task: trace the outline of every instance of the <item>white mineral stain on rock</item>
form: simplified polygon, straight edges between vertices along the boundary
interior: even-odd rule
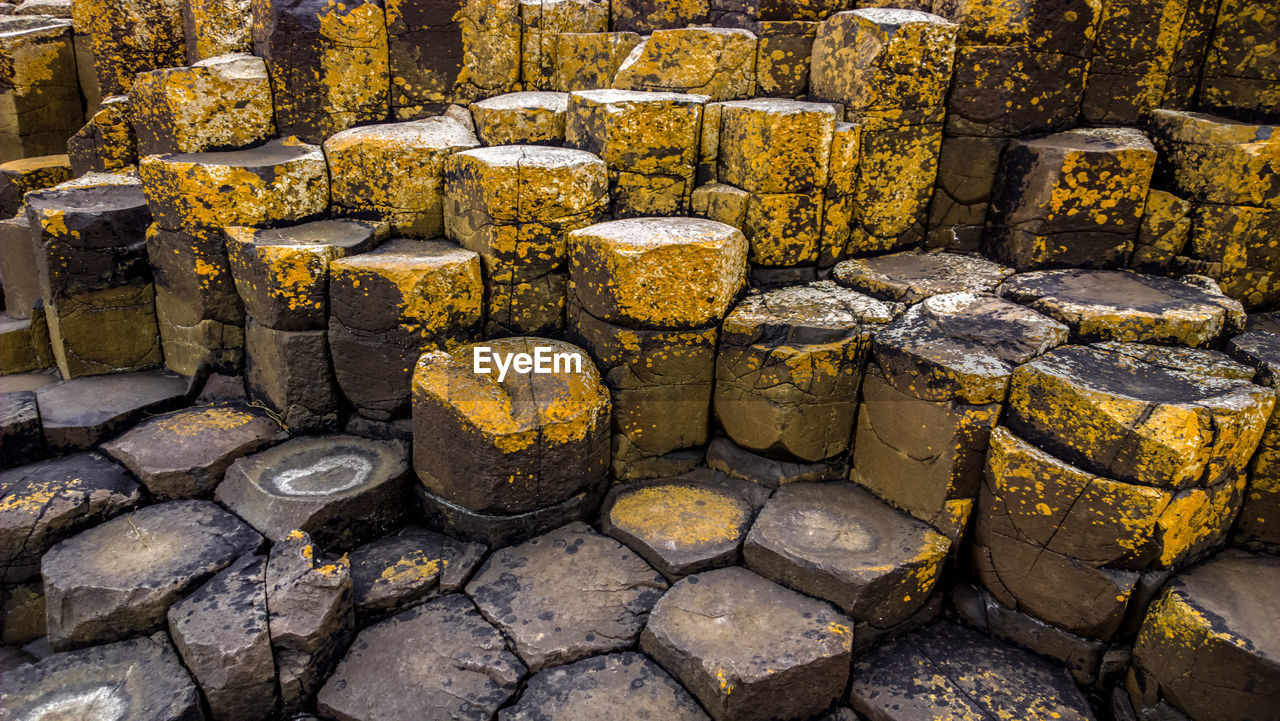
[[[78,721],[91,718],[95,721],[123,721],[129,709],[129,703],[118,685],[112,684],[103,684],[79,691],[59,691],[42,700],[19,717],[19,721]]]
[[[363,483],[369,476],[373,469],[373,461],[354,454],[327,457],[308,466],[284,470],[271,479],[277,491],[283,495],[315,497],[337,494],[356,487]],[[343,482],[336,483],[328,482],[345,476],[344,469],[350,476]]]

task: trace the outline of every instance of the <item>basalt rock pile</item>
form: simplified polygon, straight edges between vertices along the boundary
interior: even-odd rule
[[[290,721],[670,719],[680,721],[1280,721],[1280,98],[1280,10],[1273,0],[152,0],[0,0],[0,721]]]

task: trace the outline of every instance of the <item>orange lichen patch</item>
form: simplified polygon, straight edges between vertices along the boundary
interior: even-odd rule
[[[0,498],[0,513],[19,512],[38,517],[43,513],[48,503],[66,492],[65,484],[49,482],[29,482],[24,484],[22,493],[10,493]]]
[[[644,487],[621,495],[609,512],[611,522],[620,529],[661,547],[673,549],[734,542],[741,536],[750,517],[749,509],[736,499],[724,493],[704,488],[675,484]]]
[[[523,31],[521,35],[521,78],[529,89],[553,90],[556,73],[567,63],[582,62],[577,54],[560,55],[560,37],[567,33],[607,33],[609,24],[609,4],[576,0],[522,0],[519,4],[520,18]],[[594,87],[606,87],[607,82]]]
[[[258,418],[255,414],[233,408],[223,407],[210,407],[210,408],[181,411],[159,419],[154,423],[159,430],[181,436],[192,436],[206,432],[226,431],[246,425]]]
[[[393,285],[399,294],[398,315],[402,318],[401,327],[421,335],[424,339],[471,325],[480,317],[483,292],[479,257],[473,253],[444,242],[391,241],[377,251],[335,260],[330,265],[331,283],[347,285],[354,289],[367,288],[376,283]]]
[[[448,559],[433,558],[420,551],[415,551],[408,555],[396,560],[395,563],[385,568],[374,582],[374,586],[393,586],[434,580],[448,565]]]
[[[1161,567],[1170,567],[1225,538],[1240,508],[1246,480],[1242,473],[1235,482],[1220,483],[1217,487],[1189,489],[1178,494],[1159,517],[1160,554],[1158,562]]]
[[[672,91],[703,94],[714,100],[727,100],[750,97],[755,94],[756,81],[755,72],[756,36],[743,29],[691,27],[687,28],[656,30],[636,46],[618,68],[612,87],[631,90]]]

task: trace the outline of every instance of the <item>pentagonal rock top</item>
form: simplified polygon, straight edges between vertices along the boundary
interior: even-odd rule
[[[955,292],[987,293],[993,291],[1004,280],[1013,273],[1013,269],[1005,267],[979,256],[944,252],[907,251],[888,255],[846,260],[837,264],[833,271],[833,279],[839,284],[885,300],[914,303],[933,295]]]

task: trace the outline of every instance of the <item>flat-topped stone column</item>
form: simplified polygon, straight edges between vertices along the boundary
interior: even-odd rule
[[[71,25],[67,20],[45,16],[12,16],[0,18],[0,101],[6,108],[4,121],[0,125],[0,162],[65,152],[66,142],[78,129],[83,120]]]

